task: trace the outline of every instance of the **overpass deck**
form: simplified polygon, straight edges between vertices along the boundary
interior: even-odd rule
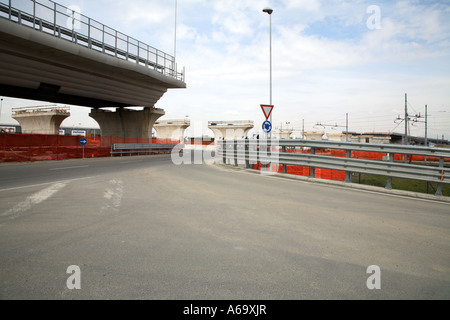
[[[64,39],[82,46],[129,61],[151,68],[167,76],[183,81],[184,79],[184,72],[177,72],[175,58],[171,55],[150,46],[140,41],[111,28],[83,15],[51,1],[52,7],[37,1],[31,1],[32,5],[32,12],[28,12],[31,8],[23,10],[15,8],[10,4],[5,4],[6,0],[1,0],[0,5],[0,17],[51,35],[60,39]],[[65,19],[66,23],[65,26],[57,22]],[[49,20],[44,17],[53,17]]]
[[[0,95],[12,97],[97,108],[122,108],[132,106],[154,107],[157,102],[169,89],[186,88],[184,80],[185,72],[178,72],[176,62],[174,57],[92,19],[51,1],[34,0],[25,2],[0,0],[0,67],[3,71],[0,75]]]

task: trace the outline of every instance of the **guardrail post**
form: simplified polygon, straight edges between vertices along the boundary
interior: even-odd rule
[[[91,18],[88,18],[88,48],[92,49],[91,33]]]
[[[105,25],[103,25],[102,28],[102,52],[105,53]]]
[[[234,140],[233,145],[233,150],[234,148],[233,152],[234,156],[233,155],[234,159],[234,164],[237,168],[238,164],[238,155],[237,144],[237,140]]]
[[[286,164],[282,164],[282,173],[287,173],[287,166]],[[282,153],[286,153],[286,146],[282,146]]]
[[[346,171],[345,182],[349,183],[352,182],[352,172]],[[346,158],[349,159],[351,158],[351,150],[346,150]]]
[[[127,36],[127,46],[126,57],[127,62],[129,58],[129,36]]]
[[[58,4],[54,3],[54,35],[56,38],[56,33],[57,29],[56,25],[57,17],[57,5]]]
[[[310,176],[311,178],[315,178],[315,167],[312,167],[311,165],[310,170]],[[315,147],[311,147],[311,155],[314,155],[316,150],[315,151]]]
[[[36,0],[33,0],[33,29],[35,29],[36,21]]]
[[[115,57],[117,57],[117,53],[118,39],[118,32],[116,29],[115,34]]]
[[[389,190],[392,190],[392,177],[390,176],[389,175],[386,186],[385,188]],[[389,153],[389,162],[392,163],[394,162],[394,158],[395,154],[391,153]]]
[[[444,167],[444,157],[440,157],[439,166],[440,171],[442,175],[440,180],[443,181],[444,179],[444,172],[445,174]],[[439,182],[437,185],[436,196],[441,196],[443,195],[442,190],[442,182]]]
[[[272,140],[271,138],[267,138],[266,140],[267,142],[266,148],[267,153],[267,157],[268,156],[270,160],[271,159],[272,151]],[[266,171],[268,172],[272,172],[272,163],[271,161],[267,161],[266,167]]]
[[[140,51],[140,41],[138,41],[137,55],[136,60],[136,64],[139,64],[140,60],[140,55],[139,57]]]
[[[245,139],[244,152],[245,162],[245,166],[247,169],[250,168],[250,164],[249,143],[250,143],[248,138]]]
[[[227,146],[226,141],[224,138],[222,141],[222,148],[223,164],[227,165],[225,164],[227,164],[226,157],[226,150]]]

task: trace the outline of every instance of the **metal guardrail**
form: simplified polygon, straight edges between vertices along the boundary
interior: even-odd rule
[[[184,82],[185,76],[185,72],[184,67],[182,72],[177,72],[177,65],[174,57],[135,39],[66,7],[49,0],[44,3],[38,0],[0,0],[0,17],[31,28],[35,30],[61,38],[96,51],[128,61],[151,68],[163,74]]]
[[[437,183],[436,195],[442,195],[442,184],[450,184],[450,169],[446,170],[444,166],[445,159],[450,157],[450,149],[392,145],[367,144],[347,142],[339,142],[304,140],[239,140],[229,141],[223,140],[218,142],[218,152],[225,165],[229,162],[235,166],[245,164],[248,169],[252,163],[260,162],[266,165],[272,163],[283,165],[283,170],[285,174],[287,165],[310,167],[310,177],[315,177],[315,168],[333,169],[346,172],[346,182],[350,183],[352,173],[363,173],[379,175],[388,177],[386,188],[392,189],[392,177],[424,181]],[[410,155],[419,155],[427,157],[439,157],[439,166],[394,162],[395,154]],[[351,158],[351,151],[379,152],[386,155],[387,161]],[[334,149],[346,151],[346,158],[315,154],[318,149]],[[310,153],[300,153],[286,152],[287,148],[305,148],[310,149]]]
[[[111,147],[111,158],[115,154],[121,154],[119,156],[136,154],[141,155],[147,155],[165,153],[171,152],[176,146],[171,144],[112,144]]]

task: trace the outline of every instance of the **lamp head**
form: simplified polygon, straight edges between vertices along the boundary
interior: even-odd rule
[[[273,12],[273,9],[269,8],[267,8],[263,9],[264,14],[265,13],[268,13],[270,16]]]

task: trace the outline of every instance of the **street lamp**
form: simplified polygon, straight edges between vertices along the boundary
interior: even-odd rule
[[[175,20],[174,37],[174,62],[176,61],[177,45],[177,24],[178,6],[178,2],[179,1],[175,0]]]
[[[273,9],[269,8],[265,8],[264,10],[263,8],[263,12],[269,14],[270,19],[270,103],[271,107],[273,105],[272,98],[272,27],[271,16],[273,12]],[[272,124],[272,113],[270,116],[270,121]],[[271,138],[271,133],[269,133],[269,138]]]

